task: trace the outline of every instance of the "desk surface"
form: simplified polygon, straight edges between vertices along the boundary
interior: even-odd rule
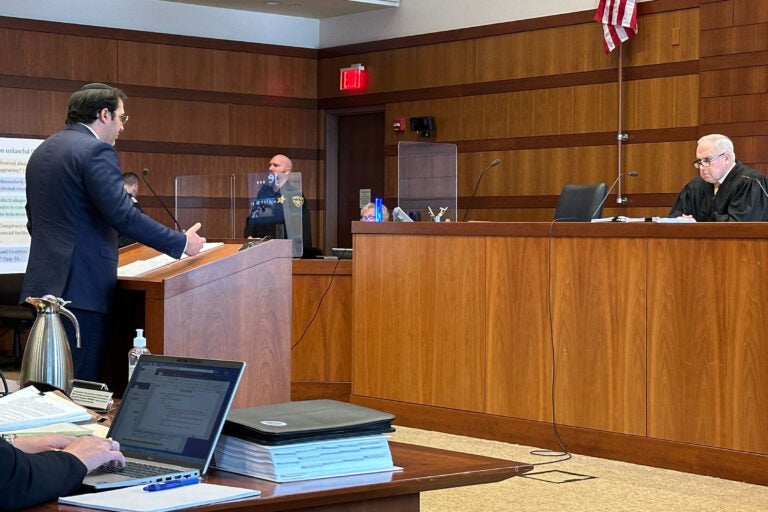
[[[249,510],[270,511],[293,510],[342,510],[346,511],[363,510],[407,510],[407,503],[415,503],[418,507],[418,492],[501,481],[530,471],[533,467],[524,463],[400,443],[390,442],[393,460],[404,471],[377,473],[348,477],[310,480],[280,484],[214,470],[210,470],[204,481],[211,483],[258,489],[263,495],[255,498],[206,506],[204,510]],[[52,502],[33,509],[39,511],[74,510],[88,510]],[[407,501],[390,501],[403,497]]]

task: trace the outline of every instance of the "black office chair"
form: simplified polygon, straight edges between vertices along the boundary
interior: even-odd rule
[[[575,221],[588,222],[595,218],[600,218],[602,214],[602,209],[607,191],[606,183],[598,183],[589,185],[567,184],[562,189],[557,205],[554,217],[556,221]]]
[[[21,340],[23,333],[30,329],[35,319],[36,314],[32,306],[18,304],[24,274],[1,274],[0,279],[0,323],[13,330],[13,338],[12,355],[8,358],[1,358],[0,363],[4,366],[20,367],[22,357],[21,346]]]

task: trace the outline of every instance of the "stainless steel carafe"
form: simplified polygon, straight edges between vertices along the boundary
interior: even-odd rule
[[[22,386],[31,385],[55,387],[69,395],[72,389],[74,375],[72,357],[66,333],[62,324],[60,313],[70,319],[74,325],[77,338],[77,347],[80,348],[80,338],[79,325],[75,316],[64,307],[69,302],[51,295],[46,295],[41,298],[27,297],[26,302],[32,304],[37,309],[37,316],[31,328],[28,338],[22,361],[20,380]]]

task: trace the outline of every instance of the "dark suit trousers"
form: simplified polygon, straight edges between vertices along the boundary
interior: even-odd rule
[[[65,318],[62,319],[72,354],[75,378],[84,380],[99,381],[106,356],[110,333],[110,315],[102,313],[74,308],[68,308],[78,320],[81,339],[81,348],[77,348],[77,340],[72,322]]]

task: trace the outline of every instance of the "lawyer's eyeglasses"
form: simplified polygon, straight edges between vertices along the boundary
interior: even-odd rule
[[[119,115],[122,125],[123,124],[127,123],[129,119],[129,115],[125,114],[120,114],[122,115]]]
[[[697,170],[704,166],[709,167],[713,161],[726,154],[725,152],[716,156],[708,157],[700,159],[695,160],[692,164]]]

